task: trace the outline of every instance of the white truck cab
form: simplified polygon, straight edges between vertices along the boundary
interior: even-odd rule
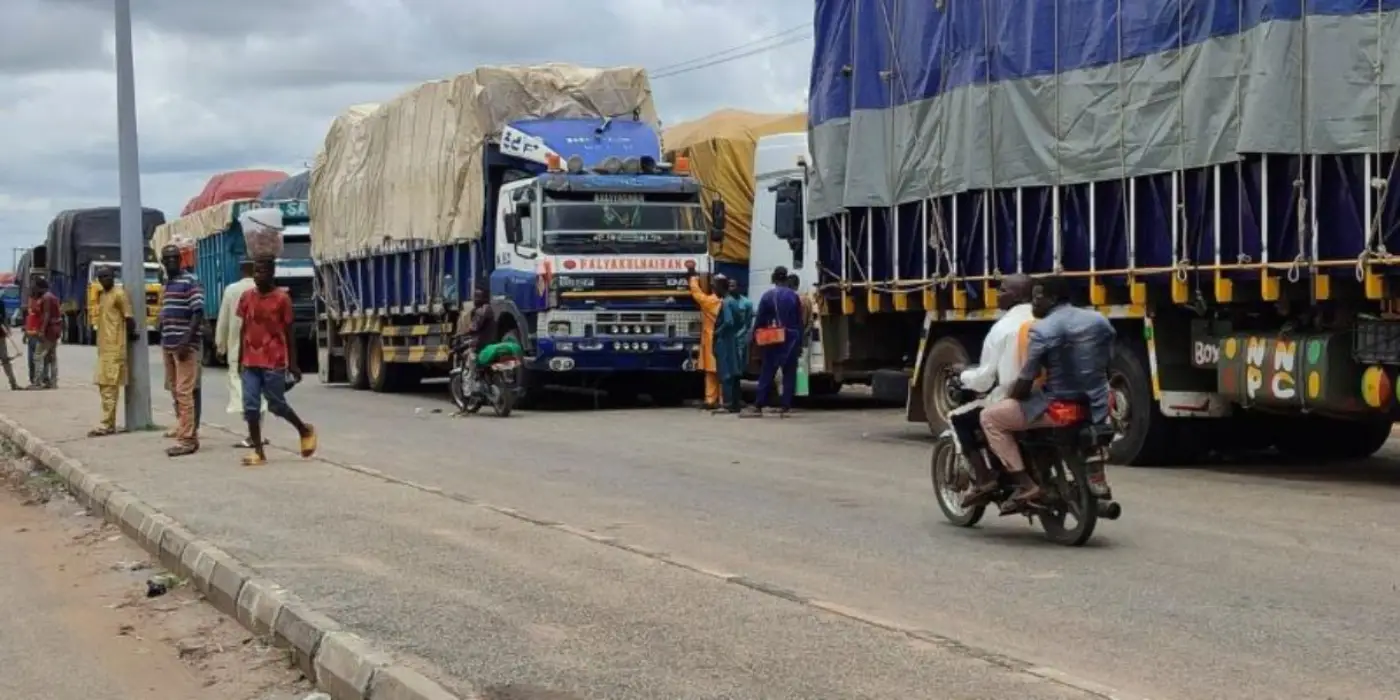
[[[806,132],[793,132],[762,137],[757,141],[755,153],[755,196],[751,229],[749,272],[749,297],[756,306],[763,294],[773,286],[772,273],[780,265],[799,278],[799,294],[814,299],[818,276],[816,229],[806,222],[806,164],[809,158]],[[835,393],[840,387],[840,379],[828,373],[822,341],[821,322],[817,319],[803,359],[808,363],[809,394]]]

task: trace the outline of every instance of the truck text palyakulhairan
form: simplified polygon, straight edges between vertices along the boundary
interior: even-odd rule
[[[669,169],[661,162],[655,110],[645,72],[634,68],[590,69],[554,64],[540,67],[486,68],[417,87],[385,104],[352,108],[333,123],[311,177],[312,239],[317,268],[318,346],[322,381],[346,381],[355,387],[391,392],[448,370],[451,336],[474,286],[488,285],[501,337],[518,343],[526,353],[517,383],[526,401],[547,383],[601,382],[674,402],[700,393],[696,365],[702,319],[686,288],[685,264],[692,261],[702,274],[710,270],[709,239],[700,202],[700,185],[681,168]]]
[[[1297,456],[1346,457],[1370,454],[1385,441],[1399,406],[1394,389],[1400,356],[1394,234],[1400,226],[1399,90],[1378,68],[1400,63],[1400,14],[1392,3],[1224,3],[1152,3],[1128,15],[1109,3],[1069,0],[1010,3],[886,3],[879,0],[817,0],[809,114],[810,167],[781,192],[773,227],[818,266],[824,305],[822,348],[832,371],[884,372],[886,386],[909,386],[909,417],[943,429],[948,367],[974,359],[995,310],[995,279],[1006,273],[1063,274],[1077,283],[1079,300],[1110,315],[1120,335],[1109,376],[1122,433],[1112,448],[1116,462],[1137,463],[1187,460],[1210,448],[1241,449],[1272,445]],[[872,31],[891,21],[916,31]]]

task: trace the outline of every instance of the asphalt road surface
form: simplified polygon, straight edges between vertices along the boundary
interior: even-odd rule
[[[946,646],[997,654],[1056,669],[1143,697],[1162,699],[1395,698],[1400,684],[1400,607],[1395,604],[1400,575],[1400,537],[1391,520],[1400,498],[1396,447],[1365,463],[1337,466],[1242,464],[1209,468],[1110,469],[1109,478],[1126,512],[1118,522],[1103,522],[1090,546],[1075,551],[1050,545],[1023,519],[989,517],[977,530],[945,526],[928,483],[929,446],[922,427],[903,422],[902,412],[850,400],[809,407],[792,419],[741,420],[684,409],[609,409],[576,400],[502,420],[491,417],[453,418],[444,391],[389,396],[323,386],[312,376],[290,396],[300,413],[321,428],[324,458],[346,466],[364,465],[418,485],[455,492],[694,562],[699,570],[739,573],[826,603],[828,610],[860,610],[863,617],[925,632]],[[239,418],[225,414],[224,371],[205,370],[205,412],[209,420],[235,426]],[[92,371],[92,349],[62,348],[62,376],[86,380]],[[883,638],[891,650],[909,646],[909,638],[889,632]],[[714,624],[727,611],[707,608],[696,626]],[[278,426],[272,437],[286,442],[291,432]]]

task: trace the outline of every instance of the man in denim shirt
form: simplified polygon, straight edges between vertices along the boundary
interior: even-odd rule
[[[983,410],[981,421],[989,445],[1019,486],[1011,501],[1030,501],[1040,496],[1040,489],[1026,472],[1015,438],[1014,433],[1050,425],[1045,414],[1051,399],[1088,400],[1092,420],[1096,423],[1106,422],[1108,415],[1107,367],[1116,333],[1107,319],[1096,311],[1074,307],[1069,302],[1065,283],[1060,277],[1036,280],[1032,293],[1032,311],[1037,320],[1031,328],[1026,361],[1007,398]],[[1033,381],[1043,368],[1048,373],[1044,386],[1036,389]]]

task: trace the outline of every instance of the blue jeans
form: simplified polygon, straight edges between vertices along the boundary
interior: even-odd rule
[[[37,337],[26,336],[27,366],[29,381],[30,385],[38,384],[38,370],[36,360],[36,355],[39,341]]]
[[[262,400],[266,400],[268,411],[272,414],[287,420],[293,413],[286,399],[286,371],[257,368],[244,368],[241,372],[243,409],[245,420],[251,423],[260,420]]]

